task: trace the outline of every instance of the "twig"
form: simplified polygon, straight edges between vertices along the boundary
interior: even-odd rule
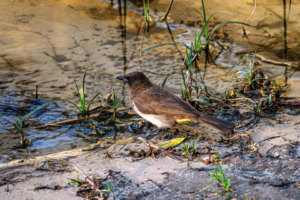
[[[241,101],[239,100],[249,101],[254,104],[256,105],[256,103],[252,100],[250,98],[242,97],[238,97],[240,98],[228,99],[226,100],[231,101]]]
[[[152,148],[160,151],[166,155],[173,159],[179,160],[181,159],[179,159],[173,155],[169,152],[168,152],[163,148],[159,146],[153,144],[149,141],[148,141],[141,137],[138,137],[137,139],[144,143],[146,145],[150,148]]]
[[[230,138],[222,138],[225,140],[231,140],[236,138],[240,138],[244,136],[248,138],[249,141],[249,135],[245,134],[237,134],[232,137]]]
[[[151,148],[153,148],[157,150],[159,150],[163,152],[166,150],[161,147],[153,144],[149,141],[144,139],[145,138],[139,137],[137,139],[144,143],[146,145]]]
[[[55,126],[65,124],[72,123],[88,119],[93,118],[99,117],[100,113],[98,113],[84,117],[80,118],[77,118],[69,119],[57,122],[51,123],[46,123],[45,125],[37,127],[34,127],[34,129],[39,129],[44,128],[50,126]],[[133,108],[131,107],[125,107],[127,108],[118,109],[116,112],[124,111],[125,110]],[[112,111],[106,111],[109,112],[114,112]]]
[[[77,171],[81,173],[81,174],[87,182],[89,182],[91,186],[92,186],[95,191],[96,189],[96,191],[101,193],[101,191],[96,187],[94,182],[79,168],[75,165],[74,166],[74,167]]]
[[[254,153],[259,154],[259,150],[257,149],[254,150],[249,152],[247,151],[242,151],[246,154],[253,154]]]

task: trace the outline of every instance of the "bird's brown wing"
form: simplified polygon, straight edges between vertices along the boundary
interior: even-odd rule
[[[144,114],[167,115],[197,115],[200,113],[196,110],[192,106],[175,95],[169,92],[161,87],[157,86],[153,86],[148,89],[145,90],[141,93],[136,94],[132,94],[132,100],[134,103],[137,109]]]
[[[217,129],[223,132],[229,132],[235,127],[235,123],[225,121],[220,119],[203,114],[199,112],[192,106],[175,95],[158,86],[154,86],[146,90],[141,93],[135,94],[131,94],[131,100],[139,111],[144,114],[149,114],[170,116],[173,120],[179,123],[179,121],[183,121],[183,122],[187,119],[196,122],[201,123],[206,125]]]

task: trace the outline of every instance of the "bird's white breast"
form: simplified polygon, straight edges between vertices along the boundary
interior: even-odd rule
[[[143,114],[143,113],[139,111],[134,102],[133,100],[132,102],[132,106],[136,113],[141,116],[141,117],[154,124],[159,128],[166,127],[166,124],[162,122],[164,121],[162,119],[158,119],[158,118],[162,118],[157,115],[151,114]]]

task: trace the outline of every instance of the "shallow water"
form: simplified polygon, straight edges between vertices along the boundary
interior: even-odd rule
[[[165,46],[144,52],[140,58],[140,50],[156,45],[169,42],[179,42],[189,45],[193,39],[194,29],[192,21],[188,26],[178,22],[175,18],[175,14],[171,12],[169,26],[164,22],[158,20],[164,16],[164,11],[157,9],[150,10],[153,20],[149,32],[145,31],[142,9],[129,1],[123,2],[121,7],[114,1],[114,6],[110,6],[110,1],[91,1],[83,3],[79,1],[64,1],[56,2],[46,1],[7,1],[1,3],[0,42],[0,98],[0,136],[1,140],[0,151],[0,162],[46,154],[85,146],[100,139],[92,133],[93,127],[89,122],[47,129],[36,129],[32,128],[45,124],[77,117],[73,106],[66,103],[52,104],[32,115],[25,123],[24,129],[28,138],[33,140],[33,145],[26,148],[13,148],[20,140],[19,134],[12,127],[19,117],[23,116],[42,104],[54,99],[68,99],[79,105],[74,78],[80,86],[87,65],[91,64],[86,79],[86,88],[89,101],[95,94],[100,93],[99,97],[95,100],[94,105],[105,104],[110,110],[113,106],[102,101],[107,93],[112,93],[113,87],[117,94],[119,108],[130,106],[128,100],[128,88],[114,77],[138,70],[144,72],[154,83],[159,84],[168,76],[166,88],[174,93],[179,94],[181,77],[179,65],[182,65],[185,48],[178,46]],[[205,83],[221,94],[235,81],[234,77],[235,71],[224,77],[225,72],[241,58],[254,45],[244,46],[244,39],[236,38],[236,43],[226,41],[226,36],[219,41],[224,45],[230,47],[225,51],[221,51],[216,43],[212,48],[212,53],[216,58],[215,63],[219,66],[211,65],[207,69]],[[259,68],[280,81],[284,84],[284,67],[265,63],[259,61]],[[288,96],[300,97],[298,87],[300,79],[300,73],[292,69],[288,74]],[[264,50],[261,54],[269,60],[282,61],[281,57],[273,50],[268,51]],[[102,132],[105,125],[107,135],[114,135],[114,127],[92,120]],[[245,63],[235,69],[249,71],[249,63]],[[299,60],[291,58],[287,63],[297,67]],[[35,96],[36,85],[38,85],[38,100]],[[221,22],[217,20],[213,20],[212,26]],[[120,123],[127,123],[131,121],[120,119]],[[153,3],[150,8],[160,5]],[[124,130],[116,133],[124,135]],[[204,65],[199,62],[200,68]]]

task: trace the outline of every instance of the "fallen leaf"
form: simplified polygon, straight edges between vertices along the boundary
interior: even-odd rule
[[[157,144],[160,146],[164,148],[164,149],[168,149],[172,147],[174,147],[182,143],[186,138],[186,137],[182,138],[177,138],[167,141],[159,143]]]

